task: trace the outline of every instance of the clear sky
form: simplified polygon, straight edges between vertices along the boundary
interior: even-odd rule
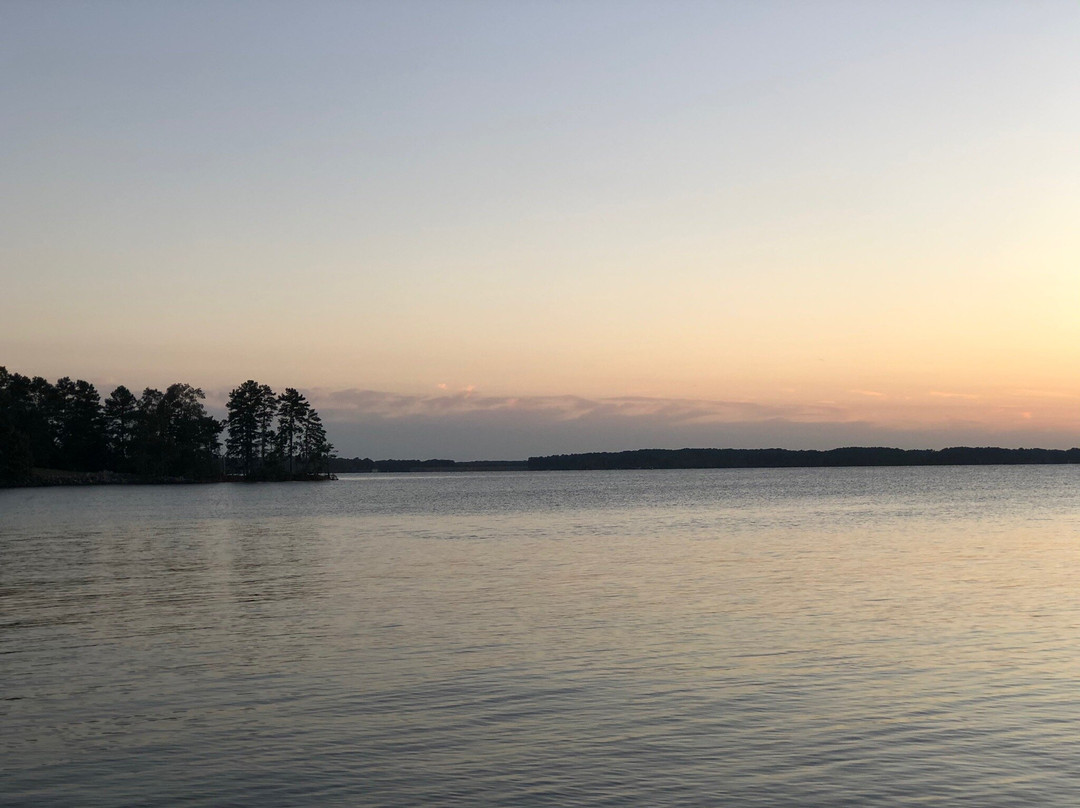
[[[470,458],[654,446],[986,445],[1066,447],[1080,444],[1080,8],[1077,2],[510,2],[6,2],[0,9],[0,364],[29,375],[86,377],[102,390],[186,381],[206,389],[213,405],[244,379],[303,389],[321,410],[341,454]]]

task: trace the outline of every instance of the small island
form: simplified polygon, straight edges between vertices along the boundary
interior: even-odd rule
[[[43,378],[12,373],[0,365],[0,486],[189,482],[319,480],[330,477],[329,461],[333,453],[320,417],[304,396],[292,387],[278,395],[268,386],[249,379],[230,392],[224,422],[206,413],[203,390],[182,382],[170,385],[164,391],[147,387],[138,398],[121,384],[103,402],[93,383],[63,377],[54,384]],[[220,441],[226,432],[224,452]]]

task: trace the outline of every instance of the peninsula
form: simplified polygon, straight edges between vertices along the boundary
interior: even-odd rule
[[[220,422],[205,411],[203,390],[185,383],[170,384],[165,391],[147,387],[138,397],[121,384],[103,402],[93,383],[64,377],[54,384],[39,376],[29,377],[0,368],[0,486],[325,479],[330,473],[326,465],[333,452],[320,418],[304,396],[291,387],[278,396],[269,386],[248,379],[229,393],[226,419]],[[226,431],[224,454],[219,436]]]

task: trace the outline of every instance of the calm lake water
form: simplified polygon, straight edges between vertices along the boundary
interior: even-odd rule
[[[0,800],[4,805],[672,806],[1080,805],[1080,467],[913,468],[352,476],[335,483],[0,490]]]

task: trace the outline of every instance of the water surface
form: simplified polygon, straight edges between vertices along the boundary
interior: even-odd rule
[[[1080,551],[1080,467],[953,467],[353,476],[334,483],[0,490],[0,803],[16,805],[569,805],[953,805],[1080,805]]]

